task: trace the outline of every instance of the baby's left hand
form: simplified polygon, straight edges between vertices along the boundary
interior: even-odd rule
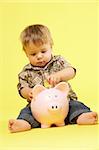
[[[61,81],[61,77],[59,73],[58,72],[53,74],[52,74],[46,77],[46,79],[51,86],[53,87]]]

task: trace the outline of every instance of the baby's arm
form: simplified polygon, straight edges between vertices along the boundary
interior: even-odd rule
[[[18,76],[19,82],[17,86],[18,90],[18,91],[21,97],[24,98],[29,102],[31,102],[31,101],[33,98],[33,91],[32,93],[33,88],[31,87],[29,87],[28,77],[28,73],[25,69],[25,72],[24,69],[21,73],[20,72]]]
[[[59,56],[55,62],[54,62],[52,67],[51,70],[51,74],[48,76],[46,78],[48,82],[51,86],[55,86],[57,84],[62,81],[67,81],[73,78],[74,78],[74,77],[76,73],[76,69],[72,67],[70,63],[65,60],[62,56]]]
[[[33,89],[28,87],[23,87],[25,88],[22,88],[20,92],[23,98],[24,96],[25,100],[26,98],[28,102],[32,102],[31,101],[33,98],[33,91],[32,93]]]
[[[74,68],[70,67],[66,67],[68,68],[63,69],[60,71],[54,73],[46,77],[48,82],[50,83],[48,84],[52,84],[50,85],[55,86],[57,84],[62,81],[67,81],[73,78],[74,78],[75,74],[75,72]]]

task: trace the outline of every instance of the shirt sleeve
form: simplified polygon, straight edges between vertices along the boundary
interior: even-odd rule
[[[76,74],[76,68],[75,68],[66,60],[61,56],[60,55],[58,62],[61,69],[67,68],[70,67],[72,67],[74,70]]]
[[[61,69],[67,68],[68,67],[72,67],[74,70],[76,74],[76,69],[67,61],[62,57],[60,55],[59,61],[58,61],[60,65]],[[68,96],[70,99],[77,100],[77,96],[75,92],[73,91],[71,86],[68,82],[70,89]]]
[[[17,84],[17,88],[20,95],[20,96],[24,98],[21,94],[21,89],[25,87],[29,87],[28,82],[27,78],[28,80],[27,73],[28,72],[24,71],[18,74],[19,83]]]

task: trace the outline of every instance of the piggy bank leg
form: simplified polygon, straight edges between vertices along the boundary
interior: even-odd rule
[[[59,127],[64,126],[65,126],[65,122],[63,120],[63,122],[55,124],[55,125]]]
[[[48,128],[52,125],[49,124],[41,124],[41,128]]]

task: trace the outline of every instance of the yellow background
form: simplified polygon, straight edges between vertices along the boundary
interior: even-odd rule
[[[42,24],[47,25],[51,32],[54,42],[53,53],[63,55],[77,70],[77,74],[75,78],[70,81],[74,90],[77,94],[80,100],[90,107],[93,111],[97,111],[99,114],[99,105],[98,98],[99,100],[98,88],[99,82],[98,78],[99,74],[99,62],[98,58],[99,53],[98,44],[98,8],[98,2],[91,0],[73,1],[54,1],[50,2],[38,1],[34,2],[18,1],[9,2],[5,1],[0,1],[0,131],[2,144],[2,149],[6,149],[6,145],[10,149],[26,149],[32,149],[29,145],[36,134],[36,139],[33,139],[35,141],[33,145],[35,150],[60,149],[66,149],[70,150],[80,148],[85,150],[88,149],[92,150],[96,149],[98,150],[98,126],[89,126],[79,127],[75,125],[71,127],[65,127],[57,130],[56,128],[51,129],[47,129],[43,131],[39,129],[31,130],[33,131],[27,133],[10,134],[7,128],[7,123],[10,118],[16,118],[21,108],[23,108],[26,104],[25,100],[21,98],[18,94],[16,86],[18,82],[17,75],[28,61],[22,49],[19,37],[22,30],[27,26],[33,24]],[[64,132],[64,128],[65,128],[67,135],[71,138],[70,133],[77,136],[76,141],[74,137],[70,140],[69,141]],[[63,134],[57,143],[58,136],[53,136],[53,132],[57,132],[55,134],[59,136]],[[25,137],[21,142],[21,144],[18,143],[18,148],[16,141],[22,139],[24,134]],[[63,142],[62,144],[62,138],[67,140],[67,143]],[[43,143],[43,137],[45,141],[45,147],[42,143]],[[41,140],[40,145],[38,143],[37,139],[38,139]],[[81,136],[80,131],[83,136],[79,142]],[[24,141],[30,140],[28,144]],[[88,131],[87,137],[84,135]],[[74,145],[75,146],[71,145],[71,140]],[[86,141],[91,137],[90,141]],[[39,135],[35,133],[40,132]],[[84,138],[86,138],[84,142],[83,141]],[[57,146],[58,142],[60,144]],[[55,137],[56,139],[56,144],[55,141]],[[48,141],[51,140],[51,142]]]

